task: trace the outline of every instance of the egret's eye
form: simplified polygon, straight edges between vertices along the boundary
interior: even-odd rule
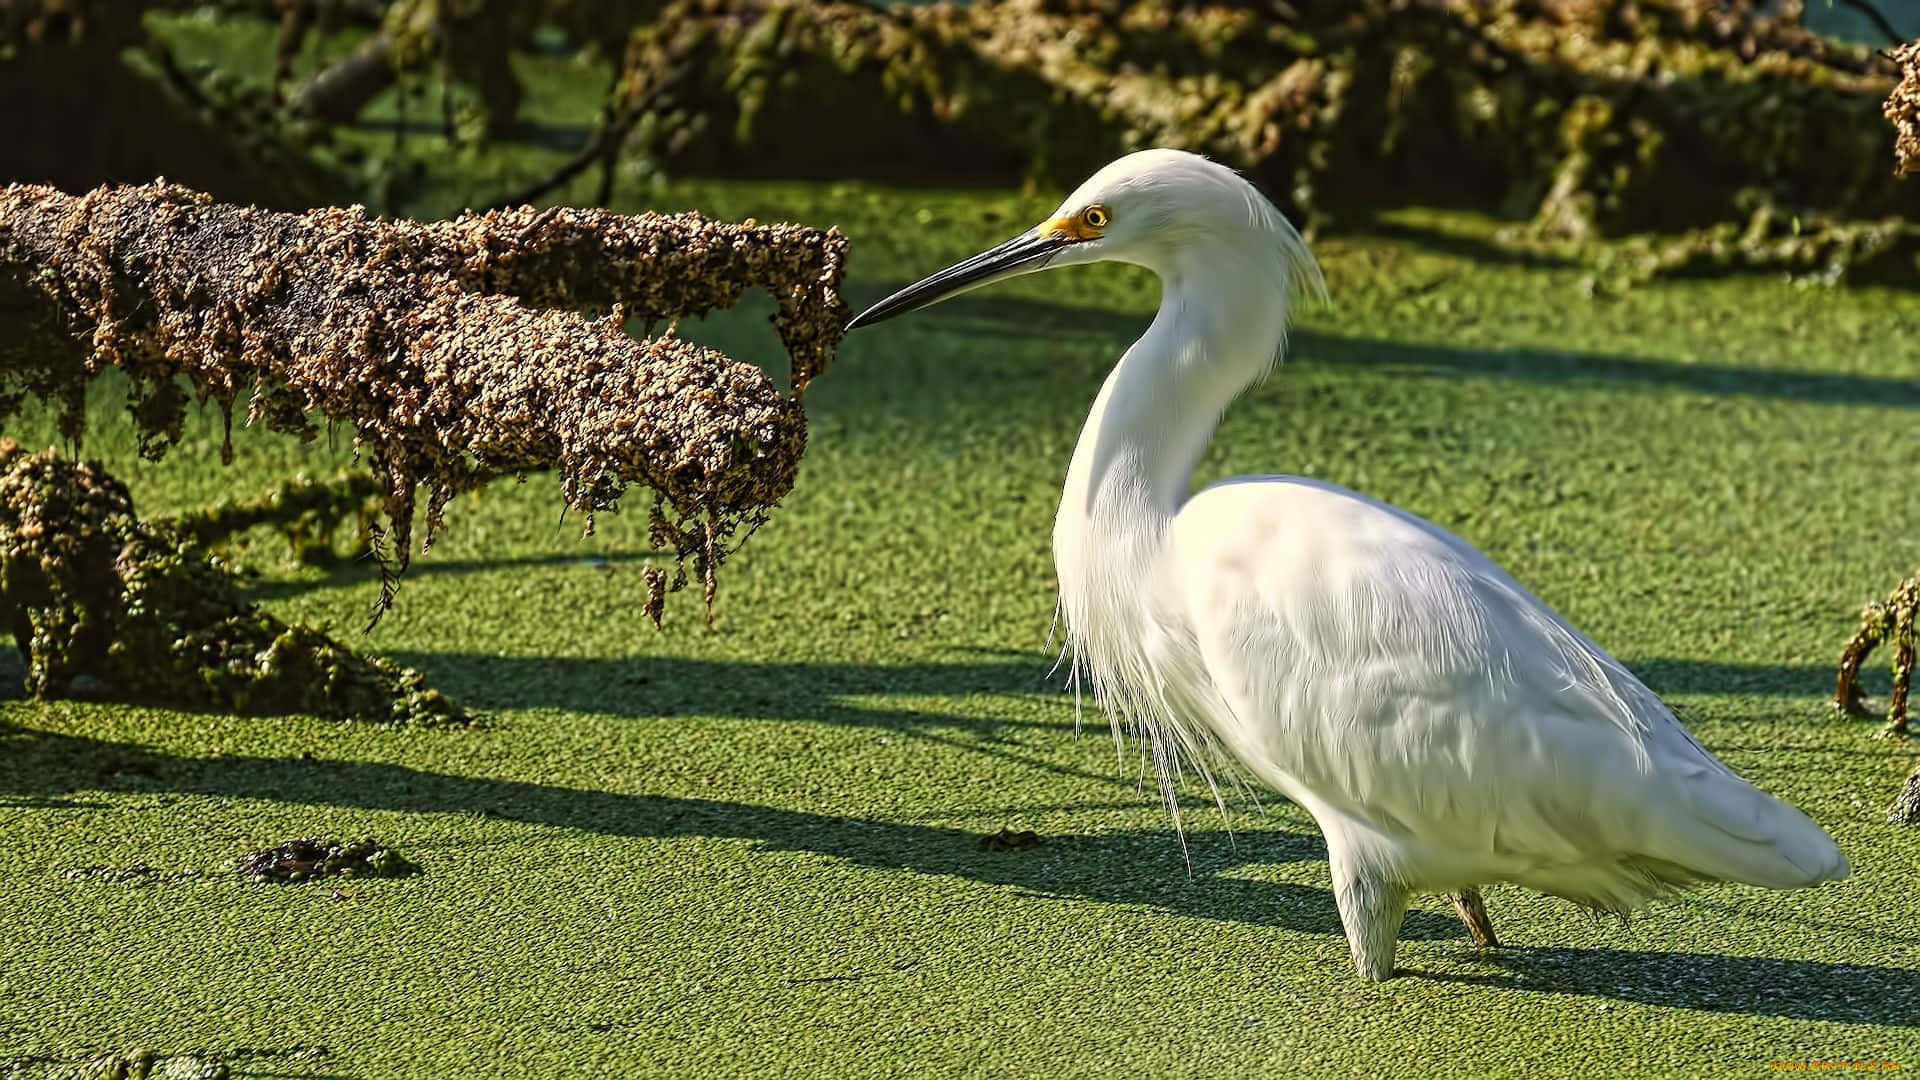
[[[1110,223],[1111,217],[1109,210],[1105,206],[1095,205],[1088,207],[1082,211],[1081,218],[1084,224],[1093,229],[1103,229]]]

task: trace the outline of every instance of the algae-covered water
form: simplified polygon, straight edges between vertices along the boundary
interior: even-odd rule
[[[1487,892],[1508,950],[1478,954],[1438,897],[1409,915],[1398,980],[1372,987],[1354,980],[1313,823],[1283,801],[1235,799],[1225,820],[1194,791],[1186,855],[1138,769],[1049,677],[1050,520],[1073,437],[1106,367],[1147,321],[1156,292],[1137,272],[1091,267],[1029,278],[854,335],[809,395],[810,449],[792,498],[728,566],[714,625],[682,594],[657,633],[640,616],[643,515],[558,524],[558,481],[541,475],[462,498],[370,641],[493,719],[480,729],[409,730],[74,703],[0,702],[0,1067],[145,1047],[259,1076],[896,1075],[1760,1075],[1776,1062],[1889,1060],[1920,1068],[1920,834],[1882,823],[1915,750],[1825,711],[1834,660],[1859,608],[1920,561],[1920,297],[1756,279],[1664,283],[1588,300],[1580,267],[1513,261],[1484,242],[1492,222],[1410,210],[1369,233],[1320,241],[1332,303],[1304,313],[1284,367],[1228,414],[1201,478],[1257,471],[1307,472],[1400,504],[1474,541],[1648,680],[1717,755],[1826,825],[1854,861],[1850,881],[1799,894],[1714,886],[1623,927],[1508,887]],[[854,304],[1028,226],[1059,193],[634,180],[618,203],[841,226],[851,237]],[[206,413],[164,463],[141,463],[117,393],[103,387],[88,443],[151,513],[183,508],[344,463],[348,446],[241,432],[235,465],[219,466],[219,417]],[[241,555],[268,610],[355,635],[379,585],[370,566],[304,567],[264,532]],[[412,877],[254,884],[233,869],[241,855],[303,836],[376,839],[420,866]],[[564,151],[524,145],[501,157],[436,158],[420,212],[444,209],[556,162]],[[684,330],[744,358],[784,366],[761,303]],[[1036,833],[1036,845],[982,843],[1003,829]],[[48,442],[40,417],[6,433]]]

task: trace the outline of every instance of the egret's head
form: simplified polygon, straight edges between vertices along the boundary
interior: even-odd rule
[[[1052,267],[1099,261],[1119,261],[1148,267],[1165,276],[1189,260],[1244,254],[1253,265],[1273,268],[1284,290],[1298,281],[1323,290],[1317,266],[1293,226],[1255,187],[1231,169],[1196,154],[1174,149],[1151,149],[1130,154],[1107,165],[1076,189],[1049,219],[1005,243],[938,272],[874,305],[851,321],[850,330],[917,309],[994,282]]]

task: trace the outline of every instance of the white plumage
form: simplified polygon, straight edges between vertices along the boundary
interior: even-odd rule
[[[1319,270],[1299,235],[1258,191],[1231,170],[1184,151],[1153,150],[1122,157],[1080,186],[1047,224],[892,296],[854,321],[857,327],[1011,275],[1080,262],[1115,260],[1146,266],[1162,279],[1163,300],[1151,327],[1116,365],[1096,399],[1072,459],[1053,535],[1063,614],[1073,661],[1109,713],[1147,738],[1165,785],[1179,760],[1205,768],[1220,756],[1306,808],[1325,833],[1336,900],[1361,977],[1388,978],[1409,893],[1434,891],[1477,900],[1478,884],[1507,881],[1607,911],[1629,912],[1668,890],[1716,878],[1785,889],[1846,877],[1847,861],[1830,838],[1801,812],[1753,787],[1708,753],[1638,679],[1470,545],[1418,517],[1330,483],[1289,476],[1236,477],[1190,495],[1191,474],[1227,404],[1270,369],[1284,342],[1290,302],[1299,286],[1321,289]]]

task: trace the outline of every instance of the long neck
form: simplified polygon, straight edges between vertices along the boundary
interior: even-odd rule
[[[1157,535],[1188,497],[1192,475],[1226,406],[1268,369],[1285,333],[1288,282],[1270,254],[1252,255],[1210,246],[1186,252],[1158,268],[1164,291],[1154,322],[1111,372],[1092,408],[1071,462],[1055,534],[1078,523],[1091,529],[1096,518],[1113,515],[1134,531]]]

